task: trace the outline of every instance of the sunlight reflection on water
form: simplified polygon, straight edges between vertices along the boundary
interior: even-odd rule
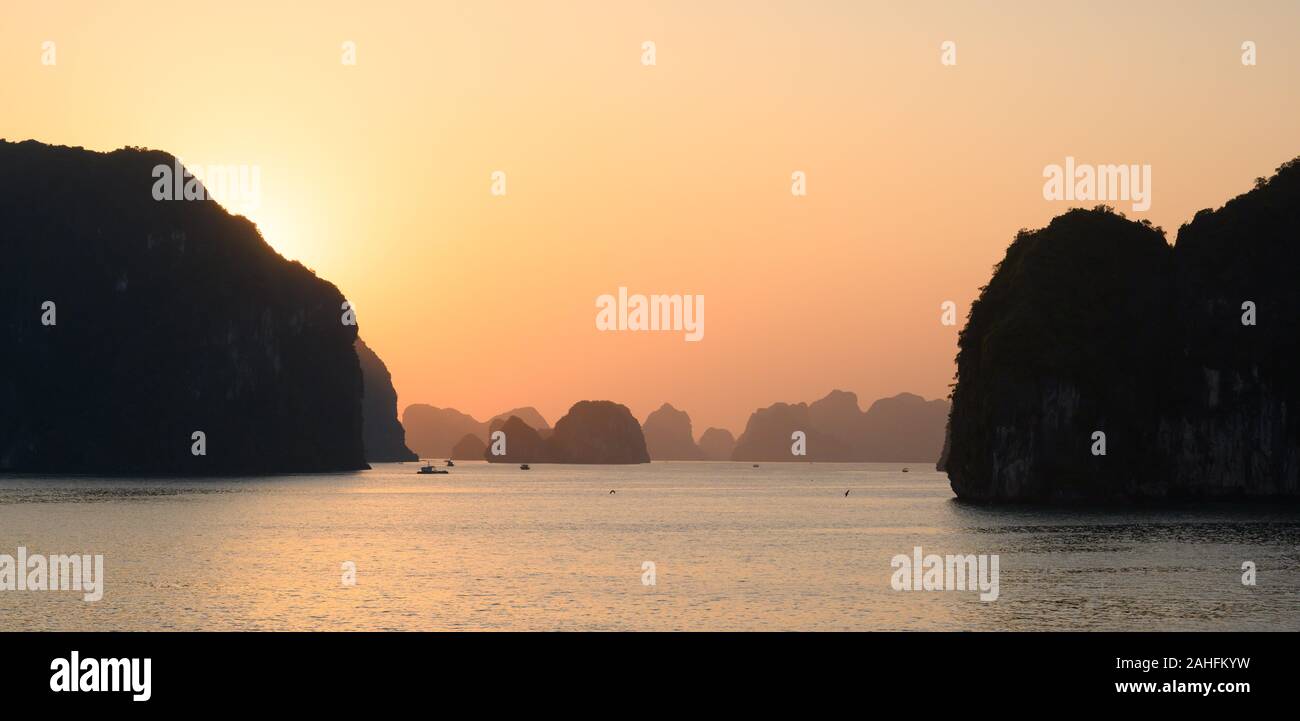
[[[1160,510],[992,508],[957,503],[941,473],[889,464],[661,463],[628,467],[536,466],[531,469],[465,462],[444,476],[417,476],[414,464],[386,464],[368,472],[264,478],[158,480],[0,477],[0,553],[103,553],[107,576],[104,600],[85,604],[76,593],[0,591],[0,629],[764,629],[1142,629],[1300,629],[1300,510],[1226,505]],[[1000,600],[987,604],[968,592],[895,592],[890,586],[891,558],[920,544],[926,553],[1000,554]],[[1258,586],[1241,585],[1241,562],[1257,563]],[[340,564],[356,563],[357,585],[342,585]],[[656,586],[642,585],[642,562],[656,564]]]

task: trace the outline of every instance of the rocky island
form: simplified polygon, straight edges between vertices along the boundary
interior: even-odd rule
[[[648,463],[650,459],[641,426],[626,406],[609,401],[582,401],[573,405],[567,414],[558,421],[550,434],[546,438],[518,417],[513,415],[497,429],[505,434],[506,454],[493,455],[491,439],[483,459],[493,462],[539,462],[585,464],[623,464]]]
[[[730,460],[735,447],[735,439],[731,432],[725,429],[714,427],[709,427],[701,434],[698,443],[702,456],[705,460],[716,461],[726,461]]]
[[[960,337],[946,466],[953,491],[962,499],[993,502],[1036,501],[1056,502],[1300,497],[1300,283],[1300,163],[1299,158],[1217,210],[1203,210],[1179,230],[1176,244],[1169,246],[1161,229],[1127,219],[1105,207],[1071,210],[1037,231],[1020,231],[972,308]]]
[[[492,431],[496,430],[512,416],[517,416],[524,423],[544,438],[550,435],[551,430],[544,418],[536,409],[530,406],[517,408],[498,414],[486,421],[479,421],[472,416],[452,408],[440,408],[428,404],[419,403],[408,406],[403,414],[403,422],[410,447],[425,458],[442,458],[469,459],[464,454],[474,445],[467,436],[475,436],[478,446],[485,446]],[[481,459],[482,451],[472,457]]]
[[[357,326],[342,323],[344,298],[337,288],[300,264],[277,255],[247,218],[230,214],[213,200],[154,200],[154,168],[175,166],[176,158],[162,151],[128,148],[106,153],[29,142],[0,142],[0,322],[6,342],[0,377],[0,472],[189,475],[336,471],[366,469],[362,430],[362,372],[355,349]]]
[[[948,413],[948,403],[942,400],[926,400],[914,394],[904,393],[875,401],[867,411],[862,411],[855,393],[833,389],[827,396],[810,404],[775,403],[752,414],[732,453],[732,460],[745,461],[911,462],[932,461],[939,457],[943,444],[945,419]],[[797,456],[792,453],[792,434],[801,430],[805,439],[805,455]]]
[[[666,403],[647,416],[642,428],[650,457],[655,460],[703,460],[703,454],[694,439],[690,417],[685,411],[678,410],[670,404]]]

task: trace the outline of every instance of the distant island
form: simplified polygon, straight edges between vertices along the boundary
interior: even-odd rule
[[[544,437],[514,414],[495,429],[503,435],[499,438],[490,438],[484,459],[492,462],[561,463],[584,464],[624,464],[647,463],[650,459],[640,424],[625,406],[609,401],[582,401],[573,405],[567,414],[557,421],[554,432]],[[504,453],[496,454],[492,447],[499,441],[504,443]]]
[[[475,437],[479,444],[485,446],[490,433],[512,416],[517,416],[530,428],[545,436],[552,430],[537,409],[530,407],[515,408],[496,415],[485,421],[480,421],[453,408],[443,408],[421,403],[408,405],[402,415],[402,423],[405,428],[407,445],[423,458],[441,458],[456,457],[455,448],[459,446],[462,454],[471,442],[468,437]],[[477,457],[482,458],[481,451]]]
[[[941,400],[927,400],[908,392],[875,401],[865,413],[860,408],[856,394],[835,389],[825,397],[810,404],[776,404],[756,411],[750,418],[744,432],[737,441],[731,458],[738,461],[789,461],[794,460],[852,462],[934,462],[939,456],[943,445],[945,423],[949,410],[948,402]],[[802,431],[805,455],[794,457],[792,435]]]
[[[709,427],[701,435],[698,441],[698,446],[704,460],[715,461],[727,461],[731,459],[735,447],[736,441],[731,432],[725,429],[714,427]]]
[[[174,167],[176,157],[160,151],[130,148],[105,153],[38,143],[0,141],[0,216],[3,220],[4,259],[0,267],[0,325],[6,329],[5,370],[0,379],[0,472],[202,475],[337,471],[367,469],[363,441],[362,371],[356,350],[357,327],[343,322],[345,298],[334,285],[274,252],[247,218],[232,215],[212,200],[155,200],[151,192],[156,166]]]
[[[1172,247],[1159,227],[1129,220],[1106,207],[1071,210],[1040,230],[1020,231],[971,310],[960,336],[946,466],[953,491],[962,499],[996,502],[1300,497],[1300,234],[1300,161],[1298,157],[1218,210],[1203,210],[1181,228]]]
[[[943,446],[948,404],[942,400],[926,400],[909,392],[876,401],[864,413],[854,393],[836,390],[812,404],[778,404],[756,411],[738,440],[728,430],[710,427],[695,441],[689,413],[666,403],[648,415],[640,425],[624,406],[607,401],[585,401],[574,406],[552,432],[536,409],[528,407],[500,414],[483,423],[457,410],[421,404],[410,405],[402,415],[412,447],[424,457],[479,458],[497,462],[558,462],[593,463],[597,457],[621,458],[616,463],[643,463],[639,446],[643,443],[648,461],[750,461],[935,462]],[[505,455],[491,453],[491,432],[503,430],[508,440]],[[792,434],[801,430],[807,438],[801,455],[794,454]],[[621,445],[625,451],[589,453],[574,448],[590,449],[603,444]]]
[[[441,408],[425,404],[412,404],[402,413],[410,445],[423,457],[513,463],[597,463],[623,464],[649,462],[645,439],[640,425],[625,406],[609,401],[582,401],[573,405],[553,430],[535,408],[527,406],[500,413],[485,422],[452,408]],[[499,431],[504,434],[504,453],[493,453],[493,434]]]
[[[704,455],[694,438],[692,432],[692,425],[688,414],[665,402],[660,408],[648,415],[642,426],[644,432],[647,449],[652,459],[659,460],[704,460]]]

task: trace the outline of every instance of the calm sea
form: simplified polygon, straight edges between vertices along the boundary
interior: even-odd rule
[[[291,629],[329,630],[714,629],[771,630],[971,629],[1300,630],[1300,512],[1295,508],[1216,506],[1171,510],[1065,510],[976,507],[955,501],[944,477],[928,466],[895,464],[663,463],[625,467],[537,466],[532,469],[464,462],[447,475],[416,476],[416,464],[387,464],[362,473],[235,479],[137,480],[0,476],[0,554],[104,554],[106,580],[103,600],[88,604],[75,592],[0,591],[0,630]],[[999,599],[983,603],[974,591],[894,591],[891,559],[918,546],[927,554],[998,554]],[[1256,586],[1242,585],[1242,563],[1256,564]],[[344,584],[344,563],[355,564],[355,585]]]

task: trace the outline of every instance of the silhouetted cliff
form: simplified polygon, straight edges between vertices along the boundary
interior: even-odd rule
[[[1216,211],[1204,210],[1180,229],[1176,246],[1169,247],[1161,230],[1103,209],[1069,211],[1041,230],[1020,232],[972,308],[960,338],[947,470],[956,495],[975,500],[1071,500],[1298,496],[1300,492],[1300,378],[1296,373],[1300,335],[1300,248],[1300,162],[1291,161],[1273,177]]]
[[[950,450],[950,430],[945,426],[944,440],[942,450],[939,458],[936,464],[936,470],[942,472],[946,472]]]
[[[698,445],[705,460],[718,461],[730,460],[736,444],[735,438],[730,431],[710,426],[699,438]]]
[[[948,404],[941,400],[928,401],[909,392],[877,401],[865,412],[861,411],[855,393],[835,390],[812,404],[778,404],[756,411],[751,417],[732,454],[733,460],[754,461],[795,461],[802,460],[852,462],[926,461],[938,457],[942,449]],[[806,435],[805,456],[794,456],[792,434],[800,430]]]
[[[357,328],[341,323],[343,298],[336,287],[276,253],[246,218],[230,215],[213,200],[153,200],[154,166],[175,166],[172,155],[138,148],[99,153],[73,148],[0,141],[0,320],[5,340],[0,386],[0,471],[157,474],[265,473],[365,469],[362,439],[362,376],[354,346]]]
[[[666,403],[648,415],[642,427],[646,445],[650,458],[654,460],[701,460],[704,456],[694,440],[691,422],[688,414]]]
[[[363,437],[366,459],[371,462],[392,462],[417,460],[417,456],[404,445],[405,431],[396,418],[397,397],[388,369],[381,359],[358,337],[355,346],[362,373],[363,385]]]

